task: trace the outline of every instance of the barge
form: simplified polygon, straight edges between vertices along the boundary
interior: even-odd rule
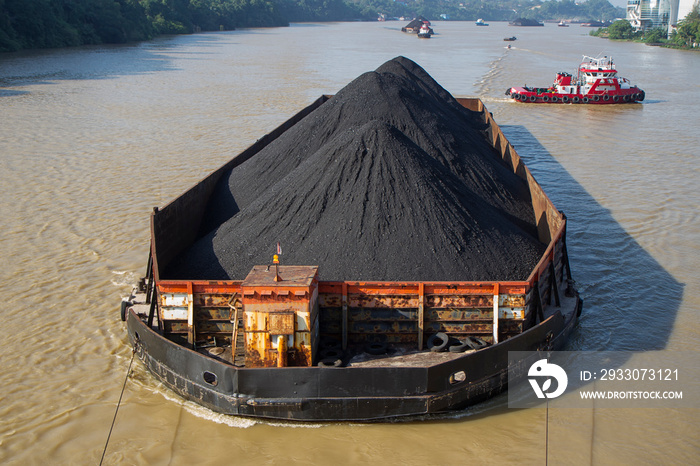
[[[459,410],[492,397],[508,388],[509,351],[552,351],[563,347],[576,324],[582,305],[571,274],[566,244],[566,217],[553,205],[479,99],[468,98],[456,99],[463,107],[477,114],[483,123],[482,135],[499,159],[528,186],[539,239],[547,248],[528,276],[516,281],[329,281],[321,279],[316,265],[283,264],[278,253],[239,280],[175,280],[162,277],[169,263],[197,238],[204,209],[223,174],[253,157],[332,98],[324,95],[167,205],[150,213],[151,241],[146,275],[122,303],[120,312],[136,355],[155,378],[179,395],[221,414],[300,421],[371,421]],[[523,361],[518,373],[526,373],[526,365],[535,361]]]

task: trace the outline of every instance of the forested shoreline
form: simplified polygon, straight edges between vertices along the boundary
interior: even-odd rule
[[[592,20],[607,21],[624,16],[624,9],[614,7],[606,0],[589,0],[578,5],[572,0],[407,0],[403,1],[385,0],[0,0],[0,52],[108,43],[123,43],[147,40],[162,34],[185,34],[203,31],[231,30],[243,27],[270,27],[287,26],[290,22],[357,21],[376,20],[380,14],[390,18],[423,16],[432,19],[443,19],[471,21],[481,18],[491,21],[508,21],[518,17],[541,20]]]

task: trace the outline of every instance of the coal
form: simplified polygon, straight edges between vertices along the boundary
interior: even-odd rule
[[[175,259],[162,278],[179,279],[243,279],[254,265],[269,264],[279,242],[282,247],[281,264],[318,265],[321,280],[428,281],[525,280],[547,247],[537,239],[534,215],[527,185],[499,158],[485,136],[485,125],[479,114],[465,109],[418,65],[403,57],[396,57],[372,72],[364,73],[250,159],[223,176],[206,209],[199,240]]]

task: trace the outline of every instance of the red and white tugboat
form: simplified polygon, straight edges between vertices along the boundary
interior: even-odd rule
[[[630,103],[641,102],[645,97],[645,92],[636,86],[632,85],[628,79],[618,76],[613,61],[611,57],[595,58],[584,56],[575,77],[569,73],[563,72],[557,73],[554,84],[549,88],[521,87],[512,87],[504,93],[517,101],[528,103],[571,103],[604,104]]]
[[[431,27],[430,29],[429,22],[424,22],[422,26],[420,28],[418,33],[417,34],[418,38],[429,38],[433,35],[433,31]]]

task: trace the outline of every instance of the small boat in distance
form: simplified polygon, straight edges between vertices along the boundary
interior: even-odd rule
[[[419,30],[417,34],[418,38],[430,38],[433,33],[433,31],[429,26],[429,25],[424,23]]]
[[[412,20],[405,26],[401,28],[401,31],[407,33],[418,33],[423,26],[426,26],[430,28],[431,24],[429,20],[419,15],[418,17]],[[431,35],[433,32],[431,28]]]
[[[642,102],[645,97],[645,92],[637,86],[631,84],[629,80],[618,75],[612,58],[605,56],[601,58],[595,58],[584,56],[575,76],[565,72],[557,73],[554,84],[548,88],[527,87],[511,87],[504,93],[515,100],[525,103],[575,103],[608,104]]]
[[[569,25],[562,20],[558,23],[558,27],[569,27]]]
[[[507,37],[502,40],[506,41],[514,41],[518,39],[514,36],[510,36],[512,37]]]
[[[481,18],[480,18],[475,22],[476,26],[489,26],[489,24],[484,22],[485,21]]]

